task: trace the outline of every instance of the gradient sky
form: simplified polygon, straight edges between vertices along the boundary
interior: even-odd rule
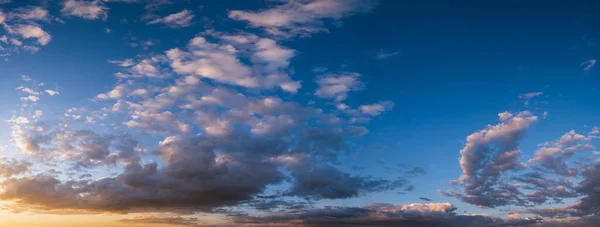
[[[591,226],[599,222],[600,206],[600,129],[600,80],[595,64],[600,50],[599,5],[589,1],[455,1],[331,0],[0,0],[0,215],[0,226],[433,226]]]

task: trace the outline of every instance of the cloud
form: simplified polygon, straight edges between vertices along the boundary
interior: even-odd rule
[[[186,9],[178,13],[171,14],[163,18],[158,18],[148,22],[148,24],[156,24],[161,23],[173,28],[178,28],[187,27],[191,26],[191,22],[194,17],[193,13],[189,10]]]
[[[461,156],[459,162],[463,172],[458,182],[463,186],[464,195],[458,192],[444,193],[458,198],[465,202],[481,206],[492,207],[501,206],[511,204],[519,204],[523,203],[518,195],[519,193],[515,185],[506,184],[501,182],[500,177],[507,172],[519,168],[518,162],[518,158],[521,153],[518,146],[520,141],[524,136],[530,125],[537,121],[537,117],[528,112],[520,112],[516,116],[506,112],[499,114],[501,122],[495,125],[490,125],[485,129],[479,131],[468,136],[465,147],[460,152]]]
[[[419,199],[424,201],[429,202],[433,200],[425,197],[419,197]]]
[[[292,1],[283,3],[269,9],[256,12],[249,11],[233,10],[229,12],[229,18],[247,22],[253,27],[263,28],[268,33],[275,36],[285,37],[300,36],[307,36],[312,33],[328,31],[325,21],[336,21],[355,14],[368,12],[376,6],[377,1],[365,0],[306,0],[302,1]]]
[[[190,217],[173,216],[161,215],[155,216],[147,215],[142,216],[136,216],[119,220],[118,222],[129,224],[163,224],[181,226],[191,226],[198,225],[200,221],[198,218]]]
[[[108,7],[104,6],[102,1],[98,0],[92,0],[94,1],[86,0],[65,0],[61,13],[66,16],[80,17],[81,18],[91,20],[101,19],[106,20],[108,16]]]
[[[377,116],[381,114],[382,112],[391,110],[393,108],[394,104],[393,102],[389,101],[385,101],[380,103],[367,105],[360,105],[359,110],[364,114],[372,116]]]
[[[591,59],[589,60],[588,60],[580,64],[582,65],[580,65],[583,69],[581,70],[585,71],[588,71],[592,69],[595,65],[597,61],[596,59]]]
[[[28,172],[31,165],[31,163],[19,161],[17,160],[4,158],[0,158],[0,178],[11,178],[12,176],[22,174]]]
[[[53,96],[61,94],[57,91],[51,90],[45,90],[44,93],[45,91],[48,95]]]
[[[464,226],[468,227],[483,226],[521,226],[538,224],[542,223],[542,220],[530,218],[508,219],[482,215],[460,215],[455,213],[456,207],[449,203],[412,203],[410,204],[395,205],[389,204],[373,204],[362,207],[352,207],[330,206],[322,208],[316,208],[299,210],[283,213],[273,213],[258,217],[244,215],[234,216],[233,221],[238,226],[329,226],[333,227],[342,226],[398,226],[409,227],[413,226],[417,227],[430,226]]]
[[[270,39],[258,39],[252,36],[245,37],[255,45],[249,46],[234,39],[228,39],[232,36],[220,36],[222,34],[216,34],[225,39],[223,40],[230,43],[220,44],[209,42],[204,36],[198,36],[188,42],[188,50],[186,51],[177,48],[166,51],[166,57],[170,63],[170,66],[175,73],[182,75],[193,75],[198,76],[212,80],[216,82],[240,86],[248,88],[266,88],[268,89],[278,87],[285,91],[293,93],[297,91],[300,87],[300,82],[292,80],[286,72],[287,67],[289,64],[290,58],[294,56],[294,51],[280,46],[274,41]],[[249,60],[252,64],[251,66],[244,64],[242,60]],[[244,54],[244,52],[251,54],[249,56]],[[235,48],[240,48],[243,52]]]
[[[50,42],[51,38],[51,35],[46,32],[41,28],[37,26],[33,25],[19,25],[14,28],[14,32],[22,37],[27,39],[30,38],[36,38],[41,45],[46,45]]]
[[[523,100],[525,107],[528,107],[529,105],[530,100],[536,97],[543,95],[543,93],[541,92],[531,92],[529,93],[521,94],[517,97],[522,100]]]
[[[537,162],[541,163],[543,168],[546,168],[560,175],[567,176],[576,176],[579,171],[575,168],[569,168],[566,160],[573,156],[578,151],[588,151],[594,148],[589,142],[592,140],[592,137],[577,134],[573,129],[560,137],[559,139],[543,144],[539,150],[535,152],[534,157],[527,162]]]
[[[531,93],[527,93],[519,95],[519,98],[522,99],[528,100],[533,98],[536,97],[537,97],[543,94],[542,92],[529,92]]]
[[[363,85],[359,78],[360,74],[352,72],[350,73],[334,74],[330,74],[323,76],[316,81],[319,86],[315,92],[315,95],[318,97],[328,99],[333,99],[336,101],[342,101],[346,99],[350,91],[355,91],[363,89]]]
[[[408,181],[404,179],[400,179],[391,181],[352,176],[346,173],[340,171],[331,165],[323,164],[312,164],[306,163],[303,165],[291,165],[292,176],[295,178],[294,184],[287,194],[306,198],[327,199],[339,199],[357,197],[369,193],[382,191],[395,190],[408,185]],[[336,179],[334,182],[330,179]]]
[[[39,45],[43,46],[48,44],[52,38],[50,34],[43,30],[42,25],[37,22],[48,22],[51,17],[45,8],[34,6],[24,6],[26,7],[12,8],[0,13],[0,24],[2,24],[2,28],[8,32],[4,35],[0,36],[0,41],[10,45],[0,46],[0,56],[7,57],[13,53],[17,53],[23,50],[34,53],[40,50]],[[30,39],[34,39],[38,42],[30,42]]]
[[[12,19],[25,20],[23,21],[30,20],[47,20],[49,19],[49,15],[48,10],[45,9],[40,7],[35,6],[27,6],[29,7],[24,7],[18,8],[8,13],[7,17]]]
[[[375,58],[379,60],[383,60],[391,58],[396,56],[400,54],[400,52],[385,52],[382,48],[375,56]]]

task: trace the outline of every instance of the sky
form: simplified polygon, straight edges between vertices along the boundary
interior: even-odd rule
[[[600,80],[596,64],[600,50],[599,5],[590,1],[511,1],[275,0],[0,0],[0,223],[0,227],[41,226],[143,226],[158,227],[299,226],[303,227],[372,226],[592,226],[600,221],[600,98]]]

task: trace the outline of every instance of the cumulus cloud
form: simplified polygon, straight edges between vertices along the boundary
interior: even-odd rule
[[[41,27],[33,25],[19,25],[14,28],[14,32],[22,37],[27,39],[31,38],[35,38],[42,45],[46,45],[50,42],[51,38],[51,35],[43,30]]]
[[[539,150],[535,152],[534,157],[529,160],[529,162],[537,162],[542,163],[542,167],[549,169],[557,174],[565,176],[576,176],[579,171],[575,168],[569,168],[566,160],[573,156],[578,151],[590,151],[594,147],[589,143],[592,139],[592,137],[578,134],[573,130],[566,133],[556,140],[543,144]]]
[[[501,182],[501,176],[507,172],[519,168],[518,159],[520,155],[519,142],[525,135],[530,125],[537,121],[537,117],[528,112],[521,112],[515,115],[506,112],[499,114],[501,122],[495,125],[490,125],[486,128],[472,134],[467,137],[467,141],[465,146],[460,152],[461,155],[459,163],[463,172],[459,180],[460,183],[463,187],[464,194],[457,192],[450,192],[445,194],[454,196],[466,202],[482,206],[493,207],[506,205],[514,203],[521,203],[518,190],[515,185],[506,184]]]
[[[291,79],[285,71],[289,63],[289,59],[294,55],[292,50],[280,46],[272,40],[268,39],[257,39],[254,37],[246,37],[252,42],[256,43],[252,46],[247,46],[234,40],[226,39],[230,43],[226,44],[219,44],[208,41],[207,37],[199,36],[189,41],[187,51],[177,48],[166,51],[166,58],[169,60],[170,66],[175,73],[185,75],[194,75],[213,80],[217,82],[251,88],[272,88],[277,87],[289,92],[296,92],[300,87],[300,83]],[[243,59],[247,59],[254,63],[252,67],[243,63]],[[248,51],[241,52],[236,48],[246,49]],[[252,53],[249,57],[243,53],[248,52]]]
[[[360,105],[359,110],[364,114],[372,116],[377,116],[381,114],[382,112],[391,110],[393,108],[394,104],[393,102],[389,101],[385,101],[383,102],[374,104],[366,105]]]
[[[49,16],[48,10],[45,9],[41,7],[33,6],[27,6],[29,7],[24,7],[18,8],[8,13],[7,17],[10,19],[14,19],[26,21],[29,20],[48,20]]]
[[[63,7],[61,10],[62,14],[66,16],[80,17],[81,18],[91,20],[101,19],[105,20],[108,16],[108,7],[104,6],[103,2],[99,0],[65,0]]]
[[[189,27],[192,23],[191,23],[194,16],[192,12],[192,11],[186,9],[182,11],[177,13],[171,14],[163,18],[159,18],[149,21],[148,24],[156,24],[161,23],[173,28]]]
[[[17,160],[4,158],[0,158],[0,178],[11,178],[12,176],[22,174],[28,172],[31,165],[31,163],[19,161]]]
[[[6,57],[13,53],[17,53],[23,50],[35,53],[40,49],[39,45],[43,46],[48,44],[51,40],[51,35],[44,30],[39,22],[48,22],[50,18],[48,11],[42,7],[26,6],[22,7],[9,9],[6,11],[0,11],[0,23],[7,34],[0,36],[0,41],[10,45],[8,46],[0,47],[0,55]],[[30,39],[37,41],[35,42],[30,42]]]
[[[203,77],[212,75],[176,64],[172,50],[165,55],[114,62],[122,67],[129,76],[119,78],[112,89],[97,96],[93,101],[101,106],[98,111],[71,108],[64,114],[63,122],[78,121],[95,122],[117,116],[118,121],[103,133],[65,124],[50,125],[42,130],[32,130],[36,123],[29,119],[13,123],[13,138],[19,151],[25,156],[63,163],[84,173],[98,168],[123,169],[120,173],[102,178],[86,177],[68,180],[59,176],[32,173],[22,178],[10,178],[0,183],[0,198],[13,206],[37,212],[112,212],[121,213],[158,211],[199,212],[243,204],[249,204],[270,187],[288,182],[290,186],[279,194],[280,198],[306,198],[311,200],[353,198],[373,192],[414,190],[408,176],[400,175],[383,178],[356,175],[334,165],[347,149],[352,149],[349,139],[366,134],[368,130],[365,126],[356,125],[344,116],[327,113],[320,109],[277,97],[244,91],[245,85],[232,78]],[[224,70],[234,70],[238,66],[249,72],[246,76],[256,78],[257,88],[269,90],[273,85],[266,84],[271,73],[283,74],[295,52],[272,40],[239,34],[237,38],[228,37],[218,42],[209,42],[202,36],[192,39],[185,54],[201,65],[216,60]],[[114,131],[119,129],[136,132],[139,136],[148,134],[161,138],[161,142],[149,149],[142,148],[135,138]],[[237,52],[232,49],[234,44],[249,51],[245,56],[250,67],[238,60]],[[18,90],[27,95],[43,93],[23,87]],[[256,202],[256,209],[275,206]],[[144,157],[155,157],[156,161],[146,161]]]
[[[253,27],[257,27],[265,29],[269,34],[282,37],[301,36],[306,36],[312,33],[328,31],[325,21],[335,21],[355,14],[367,12],[373,9],[377,2],[369,0],[359,1],[361,0],[304,0],[302,1],[289,1],[269,9],[256,12],[251,11],[233,10],[229,12],[229,18],[247,22]]]
[[[336,101],[342,101],[346,99],[350,91],[355,91],[359,90],[363,88],[363,84],[359,79],[360,74],[356,73],[344,73],[342,74],[332,74],[326,75],[318,79],[317,83],[319,86],[315,92],[315,95],[321,98],[332,99]]]

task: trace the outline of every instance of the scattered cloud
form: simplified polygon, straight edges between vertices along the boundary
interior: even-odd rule
[[[543,92],[531,92],[529,93],[521,94],[517,97],[520,99],[524,102],[525,107],[528,107],[531,99],[541,96],[542,94],[543,96]]]
[[[376,6],[377,1],[365,0],[311,0],[307,1],[292,1],[283,3],[269,9],[255,12],[251,11],[233,10],[229,12],[229,18],[247,22],[253,27],[263,28],[268,33],[272,35],[282,37],[303,36],[307,36],[313,33],[328,31],[325,21],[336,21],[355,14],[369,12]]]
[[[90,20],[95,20],[99,19],[106,20],[108,16],[108,12],[109,8],[103,5],[103,1],[99,0],[64,0],[62,11],[61,9],[62,14],[66,16],[77,17]]]
[[[350,91],[357,91],[363,89],[363,83],[359,79],[360,74],[353,72],[337,74],[328,74],[319,78],[316,82],[319,86],[315,93],[317,97],[328,99],[332,99],[336,101],[342,101],[346,99]]]
[[[197,218],[191,217],[171,216],[162,215],[158,216],[151,216],[148,215],[144,216],[136,216],[129,218],[118,220],[122,223],[133,224],[163,224],[181,226],[194,226],[199,224],[200,220]]]
[[[455,191],[443,192],[447,195],[459,198],[465,202],[481,206],[492,207],[523,203],[518,195],[514,185],[503,183],[500,178],[502,174],[519,168],[518,159],[521,153],[519,149],[519,142],[524,136],[530,125],[537,121],[537,117],[528,112],[521,112],[515,115],[509,112],[499,113],[501,123],[494,125],[490,125],[486,128],[479,131],[468,136],[465,147],[460,152],[461,156],[459,162],[463,172],[458,182],[463,186],[463,194]]]
[[[191,26],[194,16],[192,11],[186,9],[178,13],[171,14],[163,18],[159,18],[149,21],[148,24],[156,24],[161,23],[173,28],[178,28],[187,27]]]
[[[597,61],[596,59],[592,59],[588,60],[582,63],[581,63],[580,67],[581,66],[583,71],[588,71],[592,69],[595,65]]]
[[[400,52],[387,52],[382,49],[375,55],[376,60],[377,59],[380,60],[384,60],[400,55]]]

